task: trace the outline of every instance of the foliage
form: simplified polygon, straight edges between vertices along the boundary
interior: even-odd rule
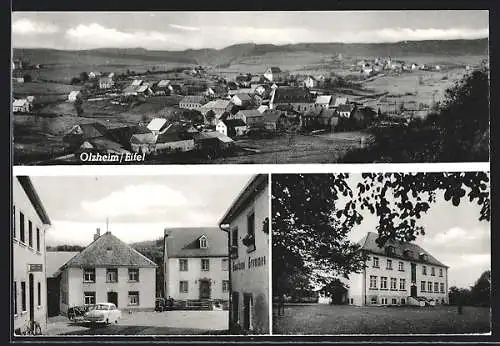
[[[273,268],[274,275],[273,286],[277,293],[288,291],[303,276],[310,277],[312,281],[319,283],[327,283],[331,281],[331,275],[348,277],[350,273],[359,271],[364,265],[364,258],[357,245],[346,238],[354,225],[361,224],[363,217],[359,212],[365,209],[378,217],[378,224],[376,229],[379,234],[378,242],[380,246],[390,239],[412,241],[419,235],[424,235],[425,231],[419,220],[432,206],[438,193],[444,193],[444,199],[457,207],[465,198],[481,207],[479,220],[490,221],[489,175],[483,172],[467,172],[460,173],[363,173],[357,186],[352,186],[349,174],[283,174],[273,175],[272,185],[272,212]]]
[[[80,73],[79,78],[81,81],[85,82],[89,80],[89,76],[87,72],[84,71]]]
[[[29,74],[24,74],[23,76],[24,82],[31,82],[32,80],[32,76]]]
[[[343,283],[337,278],[334,278],[324,286],[323,287],[321,291],[322,291],[328,294],[328,296],[332,299],[331,303],[337,305],[342,304],[342,298],[347,291],[348,290],[347,286]]]
[[[56,246],[48,246],[46,247],[47,251],[68,251],[81,252],[85,247],[77,245],[60,245]]]
[[[483,306],[491,306],[491,270],[486,270],[488,271],[483,272],[476,282],[475,285],[469,288],[459,288],[455,286],[450,287],[449,298],[449,303],[452,305],[460,305]]]

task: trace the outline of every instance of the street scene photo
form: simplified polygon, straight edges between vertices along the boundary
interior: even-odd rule
[[[491,334],[491,301],[490,172],[425,172],[427,173],[272,174],[272,335],[364,335],[413,334],[423,335],[452,334]]]
[[[240,175],[70,176],[14,176],[12,216],[14,221],[11,235],[13,252],[12,303],[13,333],[16,339],[28,335],[227,335],[268,334],[270,329],[269,280],[270,233],[269,210],[269,175]]]
[[[485,10],[402,10],[390,11],[147,12],[12,12],[11,116],[13,123],[14,165],[197,164],[233,164],[485,162],[489,161],[489,12]]]

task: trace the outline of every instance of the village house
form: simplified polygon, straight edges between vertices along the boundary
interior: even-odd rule
[[[68,96],[68,101],[71,102],[75,102],[83,97],[82,96],[81,92],[78,90],[74,90],[70,92]]]
[[[61,278],[59,269],[73,257],[79,253],[78,251],[46,251],[46,271],[47,293],[47,313],[48,317],[51,317],[60,315],[60,280]]]
[[[150,85],[144,85],[144,84],[137,87],[136,86],[136,91],[137,95],[140,95],[146,97],[150,96],[154,93],[153,92],[149,86]]]
[[[103,77],[99,79],[99,88],[102,89],[109,89],[113,87],[114,85],[114,80],[110,77]]]
[[[355,106],[351,104],[340,104],[336,109],[340,117],[346,118],[350,118],[352,114],[355,109]]]
[[[251,77],[250,82],[251,85],[259,84],[263,82],[263,79],[261,75],[255,75]]]
[[[217,131],[231,138],[244,135],[247,130],[247,126],[243,120],[239,119],[222,119],[217,122],[216,128],[216,132]]]
[[[269,106],[265,105],[262,105],[257,108],[257,109],[260,113],[264,113],[265,111],[269,109]]]
[[[139,79],[133,79],[130,85],[130,86],[137,87],[142,85],[143,84],[143,80]]]
[[[248,88],[250,85],[251,77],[252,79],[251,75],[238,75],[240,76],[236,76],[235,81],[238,85],[239,87],[244,88]]]
[[[207,100],[205,96],[195,96],[191,95],[189,96],[185,96],[179,103],[179,108],[184,109],[190,109],[190,110],[194,109],[199,110],[203,105],[207,103]]]
[[[31,103],[26,99],[15,99],[12,104],[14,113],[27,113],[31,111],[32,109],[32,103]]]
[[[304,79],[303,84],[303,86],[307,88],[316,88],[318,85],[318,81],[312,76],[308,76]]]
[[[274,110],[266,110],[266,111],[262,113],[262,118],[261,122],[264,124],[264,128],[267,130],[274,132],[278,130],[284,130],[286,126],[286,117],[282,112]]]
[[[69,307],[106,302],[114,303],[120,310],[134,310],[151,311],[155,308],[156,286],[156,264],[124,242],[113,235],[108,231],[101,236],[99,228],[97,230],[93,242],[63,265],[60,269],[60,311],[65,314]]]
[[[195,150],[203,151],[211,155],[226,151],[230,149],[234,146],[234,141],[229,137],[218,131],[203,131],[198,133],[194,135],[195,146]]]
[[[217,99],[208,102],[202,106],[199,110],[204,117],[205,118],[205,122],[214,125],[216,124],[216,122],[227,109],[231,102],[228,100]],[[208,118],[207,116],[208,113]]]
[[[99,138],[104,138],[107,132],[107,129],[105,125],[95,122],[97,123],[83,123],[78,125],[74,125],[69,131],[67,131],[63,137],[63,142],[75,145],[80,145],[86,141],[93,140]]]
[[[156,142],[155,153],[182,152],[187,152],[193,150],[195,146],[194,139],[194,134],[185,131],[181,129],[174,129],[158,135]]]
[[[269,264],[271,260],[269,249],[269,196],[268,175],[260,174],[253,177],[226,212],[219,223],[220,229],[229,235],[229,273],[230,287],[229,320],[230,332],[234,332],[240,328],[254,334],[269,334]]]
[[[249,106],[250,105],[252,101],[252,97],[250,94],[244,93],[240,93],[233,96],[232,95],[231,102],[236,106],[244,108]]]
[[[214,302],[227,303],[229,299],[229,265],[227,243],[227,235],[220,232],[218,228],[202,227],[204,228],[181,228],[165,229],[164,238],[164,288],[165,296],[184,301],[189,305],[195,305],[201,301],[208,305]]]
[[[337,112],[333,109],[329,109],[325,108],[323,109],[322,109],[318,117],[318,121],[320,125],[332,132],[333,132],[338,124],[339,120],[339,118]]]
[[[349,288],[346,296],[348,304],[361,306],[368,305],[411,305],[422,306],[448,303],[448,267],[419,246],[411,242],[390,241],[382,247],[378,246],[376,242],[378,234],[373,232],[369,232],[360,242],[361,251],[367,255],[365,268],[360,272],[349,275]]]
[[[47,327],[47,313],[46,288],[45,233],[52,223],[29,177],[25,176],[18,176],[13,179],[12,190],[13,195],[12,216],[12,261],[13,265],[12,278],[12,297],[11,302],[13,317],[14,329],[17,335],[27,326],[29,321],[35,321],[39,323],[43,334]]]
[[[254,94],[261,96],[259,97],[267,97],[270,91],[270,87],[265,85],[261,84],[252,84],[250,88]]]
[[[320,95],[319,97],[318,95],[315,101],[315,105],[324,109],[327,109],[331,107],[333,102],[333,96],[329,95]]]
[[[156,152],[156,144],[157,136],[150,132],[151,133],[143,133],[133,134],[130,139],[130,145],[132,152],[142,154],[150,154]]]
[[[313,95],[306,88],[292,87],[278,87],[272,94],[271,99],[269,105],[270,109],[273,109],[280,105],[288,105],[292,107],[295,111],[304,113],[315,108],[315,100]]]
[[[280,81],[284,79],[285,79],[287,74],[282,71],[279,67],[269,67],[265,72],[263,75],[267,80],[271,82]]]
[[[102,75],[101,72],[96,71],[92,71],[88,73],[89,80],[90,79],[96,79]]]
[[[165,118],[153,118],[149,123],[146,128],[151,131],[155,136],[160,134],[164,132],[171,124],[169,124]]]
[[[335,100],[333,107],[335,108],[341,105],[345,105],[349,103],[349,101],[347,97],[336,97]]]
[[[235,114],[231,116],[230,115],[230,119],[240,119],[246,124],[248,128],[250,128],[254,126],[261,121],[263,114],[258,111],[259,110],[253,109],[249,109],[251,110],[241,110]]]

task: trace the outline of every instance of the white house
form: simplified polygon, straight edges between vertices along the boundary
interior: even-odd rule
[[[170,124],[166,121],[168,120],[164,118],[153,118],[149,123],[147,126],[147,130],[148,128],[154,135],[158,135],[166,130]]]
[[[109,77],[103,77],[99,79],[99,88],[102,89],[109,89],[113,87],[115,83],[114,82],[113,78]]]
[[[70,92],[68,96],[68,101],[70,102],[74,102],[81,98],[81,92],[78,90],[74,90]]]
[[[313,88],[317,87],[318,83],[318,81],[312,76],[307,76],[304,80],[304,86],[307,88]]]
[[[6,299],[12,302],[13,326],[17,334],[25,328],[30,320],[40,323],[42,333],[46,331],[47,325],[47,298],[46,289],[45,234],[51,223],[46,211],[29,177],[25,176],[15,176],[12,182],[13,195],[12,214],[12,249],[13,253],[12,262],[12,277],[11,281],[12,295]]]
[[[156,290],[156,264],[124,242],[113,235],[109,231],[101,235],[98,228],[93,240],[85,249],[73,257],[60,268],[60,311],[66,313],[69,307],[102,302],[114,303],[120,310],[153,310],[155,306]]]
[[[249,94],[245,93],[240,93],[233,96],[232,95],[231,102],[235,105],[241,107],[245,107],[249,105],[251,102],[252,98]]]
[[[216,131],[217,131],[225,135],[225,136],[232,137],[244,135],[247,129],[247,125],[240,119],[226,119],[224,120],[219,120],[217,123],[216,127]]]
[[[32,104],[26,99],[15,99],[13,103],[13,112],[16,113],[24,112],[25,113],[30,112],[32,109]]]
[[[389,241],[383,247],[379,247],[376,242],[378,234],[373,232],[369,232],[360,242],[361,249],[367,256],[365,267],[361,272],[349,275],[347,297],[347,303],[354,305],[415,305],[420,306],[442,304],[448,304],[448,267],[419,246],[411,242]]]
[[[355,109],[354,105],[350,104],[340,104],[336,109],[340,117],[346,118],[350,118],[352,114]]]
[[[204,228],[179,228],[165,229],[164,238],[164,287],[165,297],[170,297],[176,300],[195,301],[201,300],[227,302],[229,298],[229,265],[227,243],[227,234],[222,233],[218,228],[202,227]]]
[[[330,95],[321,95],[316,97],[315,105],[324,109],[325,109],[329,108],[332,104],[333,100],[333,97]]]
[[[255,334],[269,334],[269,264],[271,260],[269,249],[269,209],[270,205],[269,196],[268,175],[260,174],[253,177],[226,212],[219,223],[221,230],[229,234],[229,259],[231,290],[229,320],[230,331],[236,329],[238,325],[245,330]]]
[[[278,81],[284,78],[285,77],[285,73],[278,67],[269,67],[265,72],[263,75],[267,80],[272,82],[274,81]]]

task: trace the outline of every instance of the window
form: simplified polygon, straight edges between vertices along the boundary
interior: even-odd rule
[[[373,257],[373,267],[375,268],[379,268],[379,258],[377,257]]]
[[[134,282],[138,282],[139,280],[139,269],[137,268],[130,268],[129,267],[128,272],[129,281]]]
[[[223,293],[228,293],[229,291],[230,283],[231,282],[227,280],[223,280],[222,283],[222,289]]]
[[[381,298],[381,303],[382,305],[386,305],[387,303],[387,298]]]
[[[16,238],[16,209],[14,205],[12,207],[12,214],[13,212],[12,219],[12,224],[13,230],[12,228],[13,234],[13,238]],[[17,313],[17,310],[16,311]]]
[[[248,248],[248,252],[255,250],[255,214],[256,213],[252,212],[247,216],[247,244],[245,244]]]
[[[427,275],[427,268],[428,267],[424,266],[422,268],[422,275]]]
[[[179,292],[182,293],[188,293],[188,281],[180,281],[179,284]]]
[[[139,305],[139,292],[137,291],[129,291],[128,294],[128,305],[136,306]]]
[[[435,282],[434,285],[434,292],[437,293],[439,292],[439,283]]]
[[[37,300],[38,306],[41,306],[41,284],[39,281],[37,284]]]
[[[205,236],[202,236],[199,241],[200,245],[200,248],[207,248],[207,240]]]
[[[209,259],[201,259],[201,270],[204,271],[208,271],[210,270],[209,265]]]
[[[387,260],[386,269],[388,270],[392,270],[392,260],[388,259]]]
[[[36,228],[36,247],[37,251],[40,251],[40,229],[38,228]]]
[[[377,287],[377,276],[370,276],[370,288],[372,289],[376,289]]]
[[[440,293],[444,293],[444,283],[440,283]]]
[[[398,264],[398,270],[403,272],[404,270],[404,262],[400,261]]]
[[[25,241],[25,224],[24,215],[21,211],[20,214],[20,241],[24,243]]]
[[[435,276],[435,268],[433,267],[431,267],[431,276]]]
[[[433,285],[432,287],[432,282],[429,281],[427,284],[427,291],[430,293],[432,293],[432,289]]]
[[[31,247],[33,247],[33,233],[32,224],[31,220],[28,220],[28,245]]]
[[[188,271],[188,260],[186,259],[179,259],[179,270],[182,271]]]
[[[16,315],[18,312],[18,300],[17,287],[17,283],[18,282],[14,281],[14,287],[13,291],[14,295],[13,303],[14,307],[14,314]]]
[[[118,282],[118,270],[115,268],[111,268],[113,269],[108,268],[107,270],[106,268],[106,274],[107,282],[110,283],[114,283]]]
[[[372,297],[371,300],[371,304],[377,304],[377,297]]]
[[[406,290],[406,280],[404,279],[400,279],[400,285],[399,289],[402,290]]]
[[[401,298],[401,305],[405,305],[406,301],[405,302],[405,298]]]
[[[27,311],[26,304],[26,283],[27,282],[23,281],[21,283],[21,302],[22,310],[23,312]]]
[[[426,290],[426,283],[425,281],[421,281],[421,292],[425,292]]]
[[[231,232],[231,246],[232,244],[231,251],[231,258],[238,258],[238,228],[234,228]]]
[[[392,305],[396,305],[397,303],[397,299],[396,298],[392,298],[392,302],[391,300]]]
[[[85,305],[92,304],[96,304],[96,293],[94,292],[84,292],[84,303]]]
[[[90,268],[88,269],[84,269],[84,282],[95,282],[95,268]]]
[[[221,266],[223,271],[228,271],[228,266],[229,262],[227,258],[223,258],[221,261]]]
[[[443,277],[443,270],[441,267],[439,270],[439,277]]]
[[[381,277],[380,288],[383,289],[387,289],[387,277]]]
[[[397,279],[395,278],[391,278],[390,280],[391,286],[391,290],[397,290]]]

